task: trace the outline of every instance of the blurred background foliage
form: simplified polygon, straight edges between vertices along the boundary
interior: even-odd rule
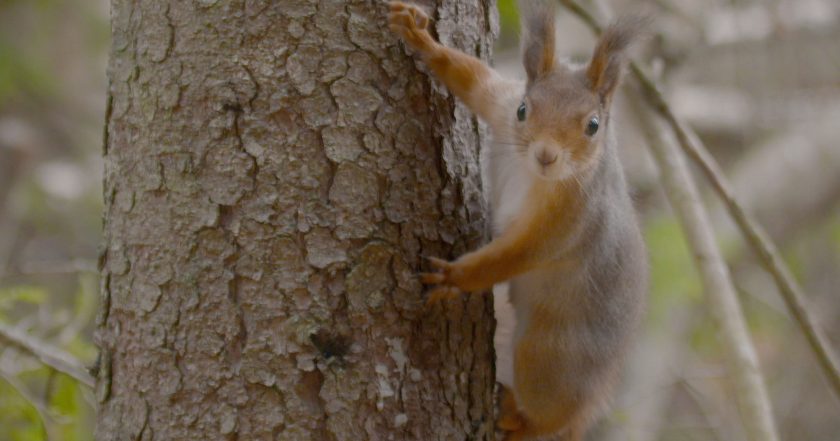
[[[98,278],[94,271],[101,226],[101,138],[106,88],[105,67],[109,28],[107,2],[100,0],[1,0],[0,5],[0,323],[9,324],[50,345],[64,350],[90,366],[97,355],[91,339],[98,298]],[[94,403],[92,390],[51,369],[0,339],[0,440],[92,440]]]
[[[637,53],[652,70],[674,108],[690,122],[723,165],[741,197],[771,233],[807,291],[809,304],[836,349],[840,344],[840,218],[837,213],[840,194],[840,54],[840,2],[833,0],[618,0],[610,2],[593,0],[582,2],[595,11],[646,12],[656,17],[653,34]],[[98,281],[95,269],[101,229],[101,137],[105,106],[108,3],[104,0],[0,0],[0,321],[73,355],[90,367],[97,353],[91,342],[98,297]],[[623,139],[622,154],[645,227],[653,276],[648,319],[633,354],[619,400],[590,440],[743,440],[714,325],[706,311],[698,277],[680,230],[662,194],[632,112],[620,98],[614,122]],[[840,403],[833,399],[801,335],[788,316],[770,278],[764,274],[711,194],[706,194],[717,234],[733,271],[772,398],[782,439],[836,441],[840,432]],[[0,440],[92,440],[94,404],[93,391],[0,340]],[[501,31],[494,63],[502,71],[519,75],[518,22],[514,0],[499,0]],[[560,10],[558,44],[560,52],[584,60],[592,46],[592,36],[575,18]]]

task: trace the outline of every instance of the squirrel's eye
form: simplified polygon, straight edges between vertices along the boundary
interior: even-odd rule
[[[526,107],[524,103],[523,103],[518,107],[517,112],[517,119],[520,121],[524,121],[526,117]]]
[[[593,116],[589,121],[586,128],[585,133],[589,136],[593,136],[597,131],[599,127],[599,120],[597,116]]]

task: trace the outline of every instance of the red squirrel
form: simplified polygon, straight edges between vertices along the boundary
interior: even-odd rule
[[[558,437],[572,441],[582,440],[588,428],[606,407],[619,376],[621,364],[644,309],[648,274],[646,251],[618,157],[616,141],[610,126],[610,107],[626,63],[625,50],[640,28],[639,20],[622,19],[604,30],[588,63],[578,66],[559,61],[555,55],[554,10],[549,1],[521,1],[523,22],[523,59],[527,81],[507,80],[481,60],[436,42],[427,30],[428,16],[417,6],[396,1],[390,2],[389,26],[425,63],[433,75],[490,127],[493,142],[483,154],[495,238],[490,243],[451,262],[431,257],[434,272],[421,274],[421,282],[435,286],[428,301],[435,303],[466,292],[485,291],[497,284],[509,282],[509,295],[517,320],[512,343],[513,374],[504,384],[498,424],[509,441]]]

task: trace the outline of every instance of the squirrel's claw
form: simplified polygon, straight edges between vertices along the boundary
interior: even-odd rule
[[[431,265],[436,269],[441,270],[445,272],[451,268],[452,264],[445,260],[437,257],[429,256],[424,259],[428,260]]]
[[[440,284],[446,280],[446,275],[442,273],[419,273],[420,279],[423,284]]]
[[[443,259],[430,256],[423,256],[424,259],[428,261],[431,267],[439,272],[420,273],[421,281],[425,284],[447,284],[451,270],[453,264]]]
[[[442,301],[449,300],[456,298],[462,293],[457,287],[453,286],[439,286],[431,291],[428,296],[426,304],[427,307],[431,307],[437,304]]]
[[[416,6],[397,1],[391,1],[389,4],[389,21],[392,23],[399,20],[404,27],[413,28],[425,29],[427,27],[429,19],[426,13]],[[410,18],[410,22],[406,22],[404,18]]]
[[[396,1],[389,2],[389,3],[388,23],[391,31],[398,35],[411,47],[422,50],[430,45],[432,40],[426,29],[430,18],[417,6]]]
[[[432,306],[443,300],[448,300],[458,297],[462,292],[458,287],[453,284],[450,278],[452,263],[440,258],[428,256],[423,256],[435,270],[440,270],[437,272],[428,272],[419,274],[420,279],[423,284],[432,285],[439,285],[432,289],[428,295],[427,306]]]

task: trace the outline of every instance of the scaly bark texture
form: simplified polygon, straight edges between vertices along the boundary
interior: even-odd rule
[[[426,312],[416,272],[422,268],[421,255],[456,256],[481,244],[485,229],[478,163],[480,132],[474,118],[422,72],[386,28],[386,5],[381,1],[254,0],[113,0],[109,107],[105,137],[105,245],[102,255],[102,303],[97,335],[101,353],[97,382],[97,440],[477,440],[492,439],[493,366],[491,298],[477,296]],[[426,4],[439,37],[446,43],[487,59],[496,25],[494,1],[441,0]]]

